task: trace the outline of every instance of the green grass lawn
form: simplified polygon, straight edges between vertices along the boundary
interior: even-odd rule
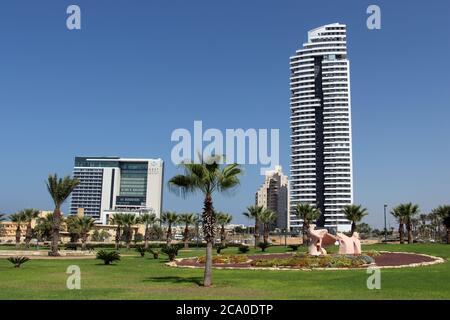
[[[158,261],[148,256],[141,258],[135,251],[123,252],[124,256],[117,265],[105,266],[98,260],[31,260],[18,269],[13,268],[11,263],[4,259],[0,259],[0,299],[450,299],[450,263],[416,268],[392,269],[381,269],[381,290],[369,290],[366,286],[367,274],[365,270],[316,271],[213,270],[213,288],[204,288],[199,285],[202,280],[202,269],[171,268],[165,265],[166,258],[163,254]],[[442,257],[448,260],[450,256],[450,246],[437,244],[385,245],[363,246],[363,250],[405,251],[429,254]],[[67,290],[66,285],[67,275],[66,270],[69,265],[78,265],[81,269],[81,290]],[[181,250],[179,257],[203,255],[203,249],[193,249],[189,251]],[[271,247],[267,252],[286,252],[285,247]],[[237,248],[228,248],[224,253],[237,253]]]

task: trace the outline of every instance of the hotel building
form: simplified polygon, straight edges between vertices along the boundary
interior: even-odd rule
[[[323,214],[317,222],[318,227],[325,227],[339,231],[350,231],[350,223],[342,213],[343,206],[353,203],[352,164],[351,107],[350,90],[350,64],[347,56],[346,25],[335,23],[316,28],[308,32],[308,40],[290,59],[291,116],[290,120],[291,132],[291,164],[290,189],[291,229],[297,228],[301,222],[293,213],[293,208],[299,203],[307,203],[315,205]]]
[[[116,157],[76,157],[73,176],[81,182],[72,193],[70,213],[74,215],[82,208],[85,215],[91,216],[102,223],[107,224],[110,215],[116,212],[137,212],[150,211],[160,218],[162,207],[162,197],[164,162],[160,159],[128,159]]]

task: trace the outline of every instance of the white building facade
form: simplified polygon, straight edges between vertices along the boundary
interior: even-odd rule
[[[308,41],[290,59],[291,117],[290,121],[291,131],[291,175],[290,187],[291,229],[296,229],[301,222],[293,213],[293,208],[299,203],[310,203],[320,209],[322,216],[317,222],[318,227],[325,227],[339,231],[350,231],[350,223],[342,213],[342,208],[346,205],[353,203],[352,135],[351,128],[350,65],[347,55],[346,25],[335,23],[316,28],[308,32]]]
[[[86,215],[91,216],[105,225],[110,214],[117,211],[124,212],[153,212],[159,219],[162,208],[164,162],[160,159],[130,159],[115,157],[76,157],[73,176],[81,182],[72,193],[70,213],[76,215],[79,208],[83,208]]]
[[[271,210],[276,213],[277,217],[276,222],[274,227],[281,229],[289,229],[289,216],[288,212],[289,192],[289,184],[288,177],[282,173],[282,166],[275,166],[275,170],[267,170],[265,173],[265,179],[264,183],[256,193],[255,196],[255,204]]]

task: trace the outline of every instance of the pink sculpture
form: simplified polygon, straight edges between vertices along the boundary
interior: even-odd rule
[[[361,254],[361,246],[359,238],[359,234],[357,232],[353,232],[355,233],[350,237],[346,236],[345,234],[339,233],[338,232],[337,237],[339,241],[339,254],[354,254],[358,255]]]
[[[316,225],[312,224],[309,227],[308,233],[310,240],[309,250],[309,254],[315,256],[326,255],[327,253],[324,247],[331,245],[335,243],[336,239],[333,235],[329,234],[326,229],[322,229],[314,230]]]
[[[361,244],[359,239],[359,235],[356,231],[351,237],[349,237],[342,233],[337,233],[337,237],[328,233],[327,229],[321,229],[315,230],[316,225],[310,224],[308,231],[308,235],[310,239],[309,254],[315,256],[326,255],[327,253],[324,247],[334,244],[337,241],[339,241],[339,254],[353,254],[357,255],[361,254]]]

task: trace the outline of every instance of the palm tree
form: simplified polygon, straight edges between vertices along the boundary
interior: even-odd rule
[[[436,225],[437,227],[437,232],[439,240],[440,242],[441,236],[441,224],[445,225],[444,220],[444,219],[448,217],[450,213],[450,205],[442,205],[438,207],[434,209],[433,209],[431,214],[434,216]],[[448,228],[447,231],[448,233]]]
[[[225,213],[221,212],[217,212],[216,214],[216,218],[217,224],[221,227],[220,232],[221,245],[224,246],[226,245],[226,236],[225,225],[230,224],[232,220],[232,215]]]
[[[193,224],[195,224],[195,215],[191,213],[180,214],[178,221],[185,226],[183,235],[184,247],[186,250],[189,246],[189,242],[188,244],[189,238],[189,226]]]
[[[66,200],[70,195],[75,188],[79,185],[79,181],[77,179],[73,179],[68,176],[62,178],[58,178],[57,173],[53,175],[49,175],[48,180],[46,183],[48,191],[52,198],[54,203],[55,207],[53,214],[53,226],[52,235],[51,250],[48,255],[55,256],[59,256],[58,250],[60,230],[61,228],[61,206]]]
[[[16,232],[15,236],[16,240],[16,248],[19,248],[20,244],[21,236],[21,227],[26,221],[26,219],[23,213],[24,212],[16,212],[18,213],[11,214],[9,217],[12,222],[16,223]]]
[[[206,256],[203,286],[208,287],[212,285],[212,252],[214,237],[215,220],[213,202],[213,194],[217,192],[220,193],[232,190],[240,184],[239,177],[242,173],[241,167],[237,164],[231,164],[221,167],[219,163],[223,158],[223,156],[215,156],[205,159],[200,155],[200,163],[196,163],[182,162],[180,166],[184,169],[184,174],[176,175],[169,180],[169,188],[173,191],[179,191],[182,196],[189,194],[193,194],[199,191],[204,195],[202,219],[203,223],[203,233],[206,244]]]
[[[140,223],[144,224],[145,231],[144,232],[144,248],[148,250],[148,243],[150,236],[150,226],[153,226],[157,221],[156,215],[152,213],[144,213],[140,215],[138,219]]]
[[[307,245],[308,241],[308,231],[310,224],[314,223],[316,220],[320,218],[321,214],[320,210],[309,204],[305,203],[298,203],[294,209],[294,213],[298,218],[302,220],[302,228],[303,244]]]
[[[78,227],[79,233],[81,239],[82,245],[82,251],[86,250],[86,244],[89,233],[91,231],[95,224],[95,220],[91,217],[87,216],[83,216],[81,217],[77,217],[75,221]]]
[[[111,224],[116,226],[115,239],[115,248],[116,250],[120,250],[121,232],[123,224],[123,214],[121,213],[115,213],[111,218],[109,222]]]
[[[166,211],[168,212],[164,212],[161,217],[161,221],[166,224],[167,224],[167,228],[166,239],[167,245],[170,245],[172,240],[172,226],[178,223],[179,219],[178,215],[174,212]]]
[[[264,209],[260,217],[260,221],[263,225],[264,230],[263,231],[263,238],[264,244],[267,244],[268,242],[269,233],[271,226],[276,219],[277,217],[276,213],[268,209]]]
[[[404,226],[406,221],[406,217],[404,216],[404,212],[405,211],[401,210],[400,206],[396,206],[391,212],[391,213],[397,220],[399,224],[398,232],[399,234],[399,238],[400,244],[403,244],[404,242]]]
[[[446,227],[447,231],[447,243],[450,243],[449,224],[448,225],[450,214],[450,205],[443,205],[433,209],[432,213],[436,216],[437,223],[440,231],[440,225],[441,223]]]
[[[33,220],[38,218],[40,211],[36,209],[25,209],[20,212],[24,215],[25,219],[26,224],[27,223],[25,240],[26,248],[29,248],[29,244],[33,236],[32,223]]]
[[[255,220],[254,231],[255,245],[254,243],[255,249],[256,249],[260,235],[259,231],[260,219],[261,216],[263,211],[264,211],[264,207],[262,206],[249,206],[248,208],[247,206],[247,211],[242,214],[251,220]]]
[[[364,216],[368,215],[367,209],[362,207],[361,205],[357,205],[351,204],[352,205],[348,205],[343,208],[343,212],[347,220],[351,221],[352,222],[351,227],[351,235],[352,233],[352,236],[356,229],[356,223],[361,221]]]
[[[445,225],[447,232],[447,244],[450,244],[450,211],[449,211],[447,216],[443,218],[443,224]]]
[[[399,223],[399,227],[400,243],[404,243],[403,236],[404,231],[403,229],[405,224],[408,234],[408,243],[413,243],[413,234],[412,221],[414,217],[419,211],[418,205],[414,205],[411,203],[407,203],[405,204],[401,204],[395,207],[392,213],[397,219]]]
[[[136,215],[131,213],[124,213],[122,217],[123,229],[123,234],[125,239],[126,245],[126,247],[129,251],[131,242],[132,241],[133,231],[132,227],[138,223],[138,219]]]

